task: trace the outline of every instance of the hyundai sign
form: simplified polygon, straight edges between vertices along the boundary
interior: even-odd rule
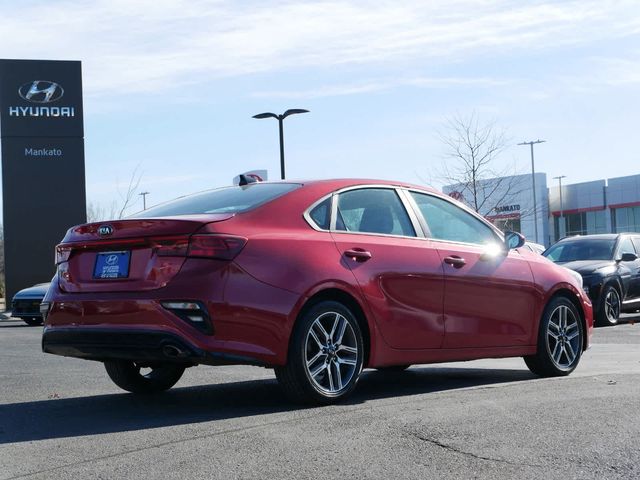
[[[3,213],[5,252],[6,295],[8,299],[18,290],[50,279],[54,273],[53,256],[54,248],[69,227],[86,221],[86,213],[81,62],[64,61],[0,60],[0,135],[2,159]]]

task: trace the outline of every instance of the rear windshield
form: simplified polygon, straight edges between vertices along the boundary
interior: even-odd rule
[[[287,193],[301,186],[300,184],[288,183],[256,183],[243,186],[225,187],[180,198],[148,209],[128,218],[145,218],[197,214],[237,213],[247,211]]]
[[[544,252],[544,256],[557,263],[561,263],[585,260],[611,260],[613,257],[613,251],[615,244],[615,238],[613,239],[582,239],[557,243]]]

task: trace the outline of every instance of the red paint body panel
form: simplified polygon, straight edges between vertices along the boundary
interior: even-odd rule
[[[442,263],[436,251],[428,247],[424,239],[400,238],[345,233],[332,233],[341,258],[341,263],[351,270],[366,301],[370,306],[383,339],[390,347],[398,349],[425,349],[440,348],[444,339],[443,297],[444,291],[444,276]],[[370,252],[372,256],[367,262],[360,263],[343,254],[350,249],[363,249]]]
[[[60,268],[44,301],[52,305],[44,327],[49,331],[79,327],[93,329],[128,329],[171,332],[203,351],[239,355],[270,365],[286,364],[290,338],[298,315],[310,299],[326,290],[339,290],[350,296],[362,311],[370,339],[369,366],[434,362],[532,354],[536,348],[538,324],[545,305],[558,290],[570,293],[582,309],[589,335],[593,328],[591,305],[573,277],[541,256],[518,251],[489,260],[481,259],[480,247],[435,242],[428,239],[315,231],[302,216],[309,206],[334,191],[350,186],[373,184],[427,189],[399,183],[352,179],[311,182],[253,210],[244,213],[189,216],[157,219],[125,220],[73,227],[62,244],[80,247]],[[94,280],[92,276],[96,252],[116,250],[120,240],[191,234],[230,234],[248,239],[246,245],[232,261],[165,256],[159,257],[151,245],[132,246],[131,276],[124,280]],[[213,334],[205,334],[160,305],[163,300],[199,301],[205,306],[214,327]],[[113,244],[100,246],[96,228],[106,223],[114,227]],[[343,251],[357,247],[371,251],[372,258],[361,264],[345,256]],[[468,264],[457,271],[441,259],[453,253],[464,256]]]
[[[530,339],[533,329],[533,314],[539,300],[536,295],[531,271],[527,261],[516,251],[502,252],[495,254],[488,254],[485,248],[480,246],[456,244],[447,242],[432,242],[442,258],[456,256],[463,257],[467,264],[461,268],[450,265],[445,265],[445,298],[444,303],[446,331],[444,348],[478,348],[506,346],[531,345]]]

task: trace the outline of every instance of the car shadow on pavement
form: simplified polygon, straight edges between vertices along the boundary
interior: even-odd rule
[[[147,396],[136,396],[126,393],[46,400],[0,405],[0,444],[141,430],[271,414],[309,408],[292,404],[285,398],[275,380],[268,379],[180,388],[175,388],[163,394]],[[461,388],[487,386],[498,383],[519,381],[536,378],[526,370],[493,370],[477,368],[458,368],[414,367],[407,371],[395,373],[368,371],[363,374],[355,394],[338,407],[316,407],[321,408],[347,408],[372,400],[438,392]]]

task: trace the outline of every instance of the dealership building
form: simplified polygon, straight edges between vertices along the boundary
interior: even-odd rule
[[[605,233],[630,232],[640,232],[640,175],[636,175],[571,184],[556,185],[548,186],[546,173],[535,173],[536,202],[534,208],[533,189],[533,178],[531,174],[483,180],[476,183],[475,191],[470,184],[459,184],[444,186],[444,192],[474,208],[500,228],[504,230],[513,230],[523,233],[529,241],[536,242],[537,229],[537,242],[547,246],[566,236]]]

